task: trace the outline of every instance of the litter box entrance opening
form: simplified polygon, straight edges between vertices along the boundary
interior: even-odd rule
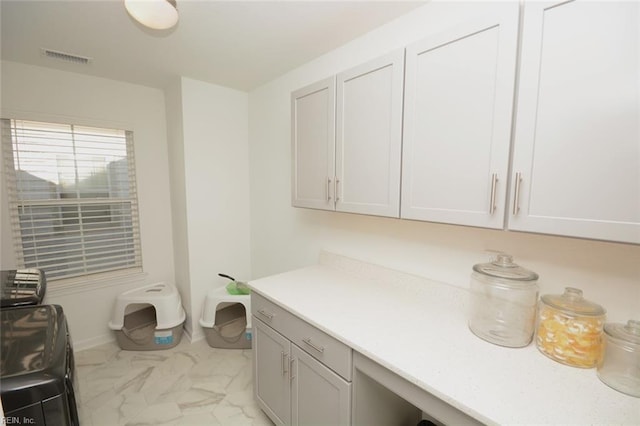
[[[145,345],[151,343],[154,337],[154,333],[157,323],[156,311],[153,305],[145,303],[128,304],[125,310],[124,322],[122,332],[130,339],[138,345]]]
[[[240,303],[230,302],[222,302],[216,308],[216,312],[214,329],[216,329],[223,340],[229,343],[236,343],[244,334],[247,326],[246,309],[244,305]]]

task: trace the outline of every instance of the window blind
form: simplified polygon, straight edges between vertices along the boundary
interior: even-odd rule
[[[141,270],[142,266],[132,132],[64,124],[2,119],[2,139],[11,222],[18,267],[44,269],[48,280],[53,280],[126,269]]]

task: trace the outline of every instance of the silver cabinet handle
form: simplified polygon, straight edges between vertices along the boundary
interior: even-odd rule
[[[263,309],[259,309],[258,312],[259,313],[265,317],[270,321],[274,318],[274,314],[271,313]]]
[[[328,203],[331,199],[330,192],[331,182],[332,182],[330,178],[327,178],[327,184],[326,199]]]
[[[296,377],[294,373],[294,362],[295,360],[292,356],[289,361],[289,378],[291,381]]]
[[[521,171],[516,173],[515,182],[514,198],[513,211],[513,215],[517,215],[520,209],[519,202],[520,192],[520,188],[522,179],[522,175]]]
[[[495,204],[496,200],[497,184],[498,180],[497,173],[493,173],[491,179],[491,190],[490,203],[489,214],[492,215],[495,211],[496,207]]]
[[[303,342],[315,350],[320,353],[322,353],[324,352],[324,348],[325,347],[314,344],[311,340],[311,338],[306,338],[302,339]]]
[[[284,376],[286,372],[285,361],[286,356],[284,351],[282,351],[281,354],[281,375]]]
[[[339,185],[340,181],[337,177],[335,180],[335,201],[337,202],[340,200],[339,195]]]

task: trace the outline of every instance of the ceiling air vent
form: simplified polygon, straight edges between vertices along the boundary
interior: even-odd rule
[[[42,48],[41,51],[44,56],[51,58],[73,63],[86,65],[92,61],[92,58],[86,57],[81,56],[63,52]]]

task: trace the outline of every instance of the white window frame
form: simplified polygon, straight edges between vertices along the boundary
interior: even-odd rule
[[[56,123],[32,120],[2,119],[2,148],[13,245],[15,251],[17,268],[36,267],[44,270],[49,283],[53,283],[53,288],[61,288],[72,287],[88,281],[97,283],[134,276],[139,276],[142,272],[142,256],[135,170],[135,162],[132,131],[116,130],[66,123],[62,125],[70,130],[65,135],[73,141],[75,128],[82,128],[121,134],[114,139],[124,139],[126,146],[126,173],[128,177],[127,192],[114,194],[109,188],[108,193],[88,197],[78,189],[76,196],[63,199],[59,195],[35,200],[29,199],[29,192],[19,193],[15,156],[19,141],[14,140],[17,123],[37,123],[59,127],[61,123]],[[21,224],[21,211],[23,222],[27,211],[39,208],[64,209],[77,212],[71,218],[78,222],[74,235],[75,241],[75,251],[81,250],[82,256],[75,256],[74,267],[68,269],[59,265],[48,274],[46,266],[39,265],[39,261],[33,256],[33,249],[29,248]],[[62,238],[57,241],[54,233],[54,243],[60,244],[47,254],[61,253],[59,264],[65,264],[65,250],[69,250],[69,244],[62,244]],[[83,228],[83,222],[87,223],[87,212],[93,208],[93,231],[87,231],[88,227]],[[75,186],[79,187],[79,169],[76,155],[74,150],[74,169],[76,173]],[[91,250],[98,251],[98,256],[94,260],[84,255]],[[59,222],[67,220],[70,216],[59,213]],[[119,252],[129,254],[118,257],[118,247],[127,247]],[[107,260],[108,255],[115,259],[110,264]],[[117,249],[109,248],[110,244],[114,244]],[[67,259],[71,259],[72,255],[67,252]],[[105,222],[104,226],[97,222]],[[105,240],[115,240],[112,243]]]

